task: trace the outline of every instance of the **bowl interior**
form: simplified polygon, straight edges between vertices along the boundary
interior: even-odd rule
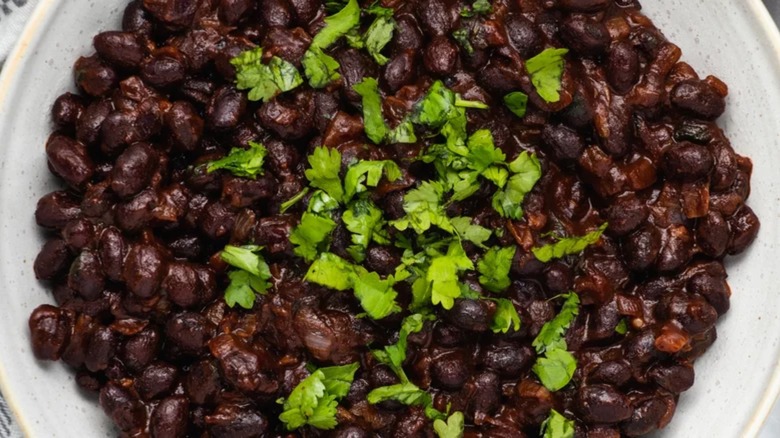
[[[750,204],[764,223],[758,240],[746,254],[728,261],[732,291],[732,309],[718,324],[719,339],[696,366],[696,385],[681,397],[674,420],[663,434],[671,437],[755,435],[780,388],[780,377],[772,378],[777,366],[780,334],[780,296],[773,288],[780,283],[780,270],[776,262],[780,208],[780,175],[774,167],[780,162],[780,84],[780,55],[777,34],[758,0],[666,0],[662,2],[645,2],[645,11],[667,35],[683,49],[683,59],[695,67],[701,76],[715,74],[730,85],[729,108],[719,122],[727,131],[738,153],[752,157],[755,167]],[[126,0],[41,0],[38,13],[24,34],[21,48],[8,61],[0,83],[0,277],[3,283],[2,306],[6,310],[0,321],[0,377],[4,392],[15,411],[23,429],[30,436],[66,437],[115,435],[110,424],[100,410],[95,399],[79,392],[70,372],[62,365],[35,361],[28,346],[27,316],[38,304],[54,300],[34,277],[31,266],[44,238],[32,219],[37,199],[58,186],[47,170],[43,146],[50,130],[49,107],[58,94],[73,88],[71,67],[77,56],[90,53],[92,36],[100,30],[117,29]]]

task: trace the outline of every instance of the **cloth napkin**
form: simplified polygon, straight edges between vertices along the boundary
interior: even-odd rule
[[[37,0],[0,0],[0,70],[5,59],[15,43],[32,11]],[[15,424],[11,412],[0,394],[0,438],[22,438],[22,433]],[[776,437],[780,436],[780,402],[766,423],[765,431],[759,436],[763,438]],[[780,19],[780,0],[764,0],[770,12],[776,20]]]

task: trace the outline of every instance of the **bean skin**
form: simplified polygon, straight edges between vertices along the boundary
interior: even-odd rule
[[[42,248],[35,260],[34,265],[34,271],[37,279],[42,280],[52,280],[64,271],[69,265],[72,257],[64,240],[57,238],[47,241]]]
[[[114,382],[110,382],[101,389],[99,398],[100,404],[108,417],[112,419],[119,428],[124,431],[128,431],[136,427],[141,427],[146,421],[146,411],[140,401],[127,389]]]
[[[204,129],[204,122],[193,105],[185,101],[178,101],[173,103],[170,109],[165,116],[165,123],[177,147],[184,152],[193,152],[197,150],[200,144]]]
[[[673,89],[670,96],[671,101],[675,106],[681,110],[702,118],[706,120],[713,120],[719,117],[725,110],[725,98],[709,85],[702,81],[691,80],[682,82]]]
[[[166,264],[164,255],[156,246],[148,244],[135,244],[130,250],[126,258],[123,270],[123,278],[130,292],[141,298],[148,298],[157,293],[165,271]]]
[[[29,327],[33,352],[38,359],[43,360],[58,360],[63,352],[69,341],[73,323],[74,315],[71,313],[50,305],[41,305],[34,310],[29,319]]]
[[[757,217],[751,208],[747,206],[743,206],[738,212],[728,219],[729,226],[731,230],[731,238],[728,247],[727,252],[732,255],[738,254],[744,252],[749,245],[756,239],[760,228],[760,223]]]
[[[46,152],[50,169],[72,187],[78,189],[82,188],[93,175],[95,170],[94,164],[87,151],[86,147],[81,143],[64,135],[53,134],[46,143]]]
[[[68,278],[68,286],[79,293],[85,299],[90,301],[97,299],[102,293],[105,286],[105,277],[100,260],[96,253],[91,250],[84,250],[76,259],[71,266]]]
[[[639,56],[637,51],[628,40],[622,40],[613,44],[609,51],[608,60],[607,78],[610,84],[617,93],[623,95],[629,92],[638,81],[640,73]]]
[[[57,98],[53,104],[51,114],[52,120],[59,128],[73,128],[76,124],[84,111],[85,107],[83,100],[78,96],[68,92]]]
[[[113,69],[104,63],[95,56],[87,58],[82,57],[75,63],[74,72],[77,86],[90,96],[99,97],[107,94],[110,90],[114,88],[117,82],[117,74]]]
[[[135,34],[127,32],[110,31],[101,33],[94,37],[93,42],[96,50],[101,57],[117,67],[129,69],[138,67],[144,57],[144,51]]]
[[[180,395],[176,395],[164,399],[156,406],[152,412],[150,420],[150,433],[156,438],[180,438],[186,436],[188,425],[190,401],[185,397]]]
[[[157,153],[148,143],[136,143],[127,148],[117,159],[111,174],[111,188],[117,195],[123,198],[129,198],[135,195],[145,188],[149,183],[155,169],[157,162]]]

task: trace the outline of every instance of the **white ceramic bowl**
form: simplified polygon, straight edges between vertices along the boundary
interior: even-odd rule
[[[674,437],[717,437],[756,436],[780,389],[780,370],[778,366],[780,331],[780,294],[776,289],[780,283],[777,221],[780,217],[780,80],[780,36],[760,0],[645,0],[645,10],[670,39],[682,47],[685,59],[703,75],[716,74],[730,85],[729,110],[720,120],[738,152],[754,158],[753,193],[749,203],[764,222],[759,238],[747,254],[728,262],[733,295],[731,311],[719,322],[719,340],[696,365],[696,385],[682,396],[674,420],[662,435]],[[56,96],[73,87],[71,67],[77,56],[91,52],[92,36],[102,30],[117,29],[126,0],[42,0],[0,76],[0,280],[3,286],[0,295],[0,384],[25,434],[36,437],[84,437],[111,436],[115,434],[94,400],[79,392],[70,372],[61,364],[36,362],[28,346],[27,315],[40,303],[52,301],[45,288],[34,279],[32,265],[43,239],[33,220],[36,199],[58,186],[47,170],[44,145],[50,129],[49,108]]]

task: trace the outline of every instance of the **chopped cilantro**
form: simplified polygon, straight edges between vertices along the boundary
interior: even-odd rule
[[[284,214],[288,210],[293,206],[299,202],[309,193],[310,190],[307,186],[291,198],[281,204],[280,209],[280,213]]]
[[[306,76],[309,80],[309,85],[313,88],[318,89],[323,88],[332,82],[339,79],[341,77],[338,71],[340,64],[332,57],[324,52],[321,48],[316,47],[312,47],[306,51],[302,60],[302,65]]]
[[[461,297],[461,289],[459,279],[459,273],[468,270],[474,269],[474,265],[464,251],[461,245],[457,242],[452,242],[448,249],[447,254],[434,257],[426,274],[426,279],[430,285],[431,291],[431,302],[435,305],[440,305],[445,309],[449,310],[453,307],[455,299]]]
[[[404,120],[389,132],[387,139],[388,142],[392,144],[399,143],[410,144],[418,142],[415,133],[413,124],[411,120]]]
[[[323,430],[329,430],[335,428],[338,423],[336,418],[338,401],[346,396],[354,379],[354,375],[359,367],[358,362],[349,365],[329,367],[316,370],[309,376],[301,381],[292,391],[286,400],[280,398],[279,403],[283,403],[283,412],[279,417],[288,430],[292,431],[306,425]]]
[[[343,199],[344,193],[339,174],[341,167],[341,153],[337,150],[324,147],[317,147],[314,151],[308,158],[310,169],[305,170],[305,175],[310,182],[310,185],[323,190],[334,199],[340,203]]]
[[[532,251],[536,258],[541,261],[546,263],[552,260],[579,253],[589,246],[597,242],[609,224],[604,223],[597,229],[583,236],[563,238],[552,244],[545,245],[541,247],[532,248]]]
[[[511,330],[516,331],[520,329],[521,321],[516,309],[512,301],[508,299],[501,298],[495,300],[497,307],[493,320],[491,324],[491,328],[494,333],[507,333]]]
[[[460,15],[466,18],[470,18],[479,15],[487,15],[492,12],[492,8],[491,4],[489,0],[476,0],[471,7],[465,7],[461,10]]]
[[[267,101],[282,92],[289,91],[304,83],[296,67],[292,64],[274,55],[266,65],[262,60],[263,49],[259,47],[241,53],[230,61],[236,70],[236,83],[239,90],[249,90],[248,99],[252,101]]]
[[[460,438],[463,436],[465,427],[464,422],[464,416],[462,412],[454,412],[449,417],[446,422],[441,419],[435,419],[433,426],[438,438]]]
[[[542,434],[542,438],[574,438],[575,434],[575,428],[574,421],[568,419],[554,409],[551,409],[549,417],[541,424]]]
[[[494,247],[489,249],[477,265],[477,269],[480,274],[479,281],[484,287],[492,292],[500,292],[506,289],[510,284],[509,274],[512,262],[516,252],[516,246],[508,247]]]
[[[410,382],[407,382],[398,384],[376,388],[367,395],[367,399],[371,404],[375,404],[390,400],[394,400],[408,406],[428,406],[432,405],[432,398],[427,392],[421,389],[416,385]]]
[[[516,115],[521,118],[525,116],[527,111],[527,106],[528,96],[522,92],[518,91],[516,92],[512,92],[504,96],[503,100],[506,106]]]
[[[378,87],[378,83],[376,79],[367,76],[363,81],[353,86],[353,89],[362,97],[363,117],[365,131],[370,140],[376,144],[381,144],[387,135],[389,130],[384,120],[382,109],[382,99]]]
[[[544,357],[539,356],[532,369],[546,388],[551,391],[557,391],[567,385],[572,378],[577,365],[576,359],[566,350],[567,346],[564,337],[566,331],[579,313],[579,298],[576,293],[572,292],[563,296],[565,301],[561,311],[552,320],[545,323],[540,332],[534,340],[532,344],[538,354]]]
[[[361,10],[357,0],[349,0],[345,6],[338,12],[325,18],[325,25],[314,37],[310,46],[322,49],[326,49],[359,24]]]
[[[532,58],[526,60],[526,69],[531,77],[531,81],[537,92],[542,99],[549,103],[557,102],[560,100],[561,80],[563,73],[565,64],[564,55],[568,54],[568,49],[564,49],[548,48]]]
[[[295,245],[294,253],[309,262],[313,261],[319,253],[327,250],[328,245],[328,238],[337,224],[330,218],[313,213],[305,212],[301,218],[300,225],[294,228],[289,239],[291,243]]]
[[[246,309],[251,309],[254,305],[257,294],[264,294],[270,287],[269,279],[272,277],[268,266],[260,254],[261,247],[251,245],[240,247],[227,245],[219,255],[226,264],[238,268],[227,273],[230,283],[225,292],[225,300],[229,307],[233,307],[237,304]]]
[[[505,188],[496,192],[493,197],[493,207],[502,217],[506,217],[514,219],[521,219],[523,212],[522,207],[522,203],[527,193],[529,193],[541,176],[541,164],[535,156],[524,151],[509,165],[510,171],[512,175],[508,180]]]
[[[346,202],[350,200],[357,194],[362,193],[367,191],[367,187],[376,187],[379,183],[383,174],[386,176],[387,180],[392,182],[401,178],[401,171],[397,164],[392,160],[378,161],[362,160],[348,167],[344,182],[345,198]]]
[[[307,211],[322,215],[322,214],[331,212],[339,208],[339,202],[336,200],[323,190],[316,190],[311,196],[309,200]]]
[[[468,217],[456,217],[449,219],[456,233],[461,239],[469,241],[480,247],[484,247],[484,242],[488,240],[492,234],[492,231],[482,226],[478,225],[472,224],[472,219]]]
[[[377,17],[368,28],[364,37],[365,45],[369,53],[379,65],[384,65],[388,62],[388,58],[381,53],[384,48],[392,39],[396,24],[393,18],[393,9],[376,6],[372,6],[366,11]]]
[[[403,231],[411,227],[416,233],[421,234],[429,229],[432,225],[436,225],[443,230],[452,233],[454,229],[444,210],[442,203],[442,197],[444,193],[444,187],[440,182],[434,181],[425,181],[417,188],[409,191],[404,197],[404,210],[407,214],[402,218],[393,222],[393,225],[399,230]]]
[[[347,250],[354,260],[359,263],[362,263],[365,257],[365,251],[372,240],[379,244],[385,245],[390,243],[390,236],[384,227],[386,223],[383,216],[383,212],[370,199],[359,199],[350,205],[349,209],[344,212],[342,216],[342,220],[347,228],[352,234],[351,240],[354,245],[350,246]]]
[[[263,167],[265,158],[267,154],[267,150],[262,144],[251,141],[249,143],[249,149],[237,148],[233,148],[226,157],[207,164],[207,173],[222,169],[226,170],[237,176],[255,179],[259,175],[263,175],[264,172]]]
[[[333,253],[323,253],[310,267],[306,275],[305,280],[322,286],[341,291],[352,289],[360,302],[361,306],[372,319],[381,319],[402,310],[395,300],[397,293],[393,288],[395,281],[392,275],[383,281],[378,274],[368,271],[360,265],[354,265]]]
[[[424,315],[419,313],[415,313],[406,317],[402,322],[398,341],[394,344],[385,346],[383,350],[376,350],[372,351],[373,355],[382,363],[389,366],[398,376],[404,383],[409,381],[402,367],[407,355],[407,341],[409,334],[419,332],[423,329],[425,321],[435,319],[432,315]]]
[[[469,55],[473,54],[474,50],[470,40],[470,31],[466,28],[459,28],[452,33],[453,37],[466,52]]]
[[[626,319],[624,318],[625,319],[621,319],[621,320],[615,328],[615,332],[620,335],[625,335],[628,331],[628,323]]]

